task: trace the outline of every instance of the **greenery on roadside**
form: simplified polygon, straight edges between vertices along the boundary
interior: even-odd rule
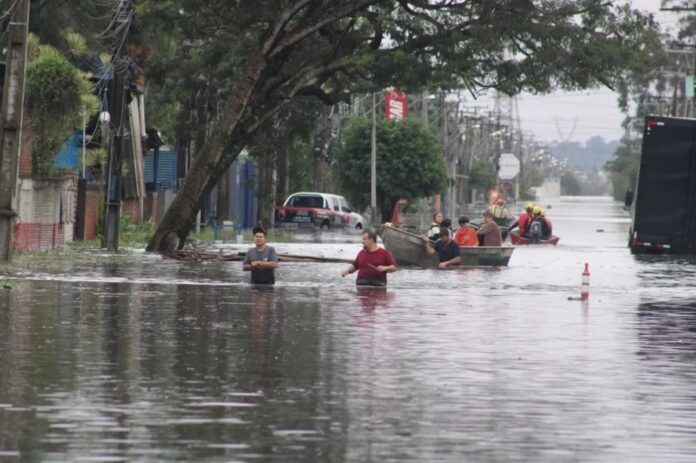
[[[396,121],[378,120],[377,125],[377,195],[378,207],[384,220],[390,220],[394,205],[401,199],[405,199],[409,202],[441,192],[445,188],[446,176],[443,156],[436,137],[421,121],[414,119]],[[371,120],[364,118],[356,118],[349,123],[335,152],[337,176],[349,202],[360,211],[370,206],[371,194]]]
[[[120,246],[129,247],[143,247],[147,242],[154,231],[156,226],[154,222],[148,221],[140,225],[133,224],[129,216],[122,216],[120,220],[119,235],[119,242]],[[201,228],[200,232],[193,232],[189,237],[189,241],[195,243],[212,244],[216,241],[221,241],[224,243],[235,243],[237,239],[237,230],[232,228],[225,227],[221,228],[217,231],[217,239],[215,229],[211,226],[206,226]],[[268,230],[268,238],[269,242],[292,242],[296,241],[294,235],[283,230],[275,229],[272,228]],[[102,238],[100,233],[95,239],[84,241],[73,241],[70,246],[75,249],[100,247]],[[253,234],[251,229],[242,229],[243,241],[247,243],[253,242]]]
[[[609,175],[613,188],[613,197],[617,200],[623,200],[627,190],[634,190],[636,185],[637,178],[640,159],[640,139],[635,138],[633,139],[623,138],[614,155],[614,159],[606,163],[605,168]]]
[[[52,46],[39,44],[38,39],[32,35],[30,42],[26,81],[26,104],[30,129],[33,135],[32,158],[32,174],[37,177],[44,177],[52,175],[52,165],[61,148],[72,132],[80,125],[82,110],[86,110],[89,115],[99,111],[99,100],[93,95],[89,76],[78,69],[69,61],[65,55]]]
[[[493,187],[497,184],[497,179],[490,166],[481,160],[474,160],[472,163],[472,167],[470,173],[470,187],[484,193],[484,196]]]

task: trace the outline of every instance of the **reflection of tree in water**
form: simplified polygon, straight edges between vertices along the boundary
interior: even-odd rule
[[[656,359],[662,360],[666,357],[680,363],[685,362],[694,365],[693,361],[696,360],[696,302],[685,302],[661,303],[641,303],[638,308],[638,331],[640,342],[640,355],[647,360]]]
[[[237,418],[246,422],[243,426],[221,423],[210,423],[204,426],[178,426],[174,440],[202,440],[221,443],[234,441],[250,445],[253,452],[270,455],[303,455],[297,461],[315,460],[325,442],[321,439],[299,441],[274,435],[278,430],[317,431],[321,436],[332,433],[330,420],[317,421],[316,416],[330,416],[323,403],[322,393],[324,381],[332,382],[331,354],[324,349],[332,343],[321,332],[322,315],[319,298],[304,293],[287,295],[281,288],[182,287],[177,297],[174,357],[174,370],[178,399],[185,407],[188,397],[195,397],[210,402],[248,402],[255,407],[241,407],[181,408],[191,418],[192,411],[204,418]],[[212,452],[201,450],[200,457]]]

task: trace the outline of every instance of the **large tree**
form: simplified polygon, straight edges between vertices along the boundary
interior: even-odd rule
[[[183,244],[204,194],[211,190],[242,149],[252,143],[264,121],[300,96],[313,95],[329,105],[341,100],[357,89],[377,89],[395,85],[408,90],[431,84],[444,88],[467,88],[472,92],[492,88],[511,94],[524,90],[537,92],[615,84],[627,72],[646,63],[652,41],[653,20],[627,7],[617,7],[603,0],[552,1],[540,0],[258,0],[252,3],[240,0],[139,0],[138,13],[148,34],[174,33],[179,47],[165,59],[183,68],[203,57],[206,64],[195,76],[219,76],[220,87],[211,92],[220,103],[220,112],[198,152],[186,181],[160,223],[147,249],[164,252]]]
[[[418,120],[409,119],[401,121],[392,121],[380,120],[376,126],[378,159],[377,168],[377,205],[383,218],[389,219],[396,203],[401,199],[414,200],[441,192],[445,188],[446,174],[442,152],[435,135]],[[335,151],[337,163],[336,169],[342,188],[351,204],[359,209],[366,209],[370,203],[371,120],[363,118],[352,120],[344,131],[340,144]]]

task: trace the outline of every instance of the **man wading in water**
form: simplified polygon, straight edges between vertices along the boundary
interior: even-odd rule
[[[275,249],[267,244],[267,238],[266,231],[260,227],[255,227],[253,230],[255,246],[247,251],[243,264],[243,271],[251,271],[251,284],[275,284],[274,270],[278,265],[278,260]]]
[[[342,278],[358,270],[356,285],[363,286],[386,286],[387,282],[387,273],[391,273],[397,270],[396,264],[390,252],[378,246],[376,234],[372,231],[365,231],[362,236],[363,250],[360,251],[355,259],[341,274]]]

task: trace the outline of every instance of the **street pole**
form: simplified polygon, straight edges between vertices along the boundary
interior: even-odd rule
[[[377,216],[376,184],[376,109],[376,95],[373,91],[372,96],[372,120],[371,143],[371,200],[370,204],[371,210],[371,221],[373,226],[375,225]]]
[[[124,65],[127,55],[128,37],[123,40],[116,40],[113,55],[113,77],[111,81],[110,103],[111,119],[113,126],[106,177],[107,182],[104,221],[104,231],[102,239],[102,247],[114,252],[118,250],[122,181],[122,169],[123,149],[126,127],[128,127],[128,112],[126,101],[128,94],[128,67]],[[114,27],[126,34],[130,35],[130,25],[126,24],[132,16],[133,6],[131,0],[121,0],[116,15]]]
[[[25,76],[27,56],[27,41],[29,17],[30,0],[19,0],[13,19],[8,25],[8,39],[7,58],[2,103],[0,110],[1,137],[0,148],[0,263],[11,262],[15,245],[13,240],[15,219],[17,215],[16,206],[16,195],[21,147],[22,124],[24,101]]]
[[[83,105],[82,110],[83,121],[82,128],[82,136],[83,134],[82,141],[82,178],[85,179],[86,177],[86,114],[86,109]]]

